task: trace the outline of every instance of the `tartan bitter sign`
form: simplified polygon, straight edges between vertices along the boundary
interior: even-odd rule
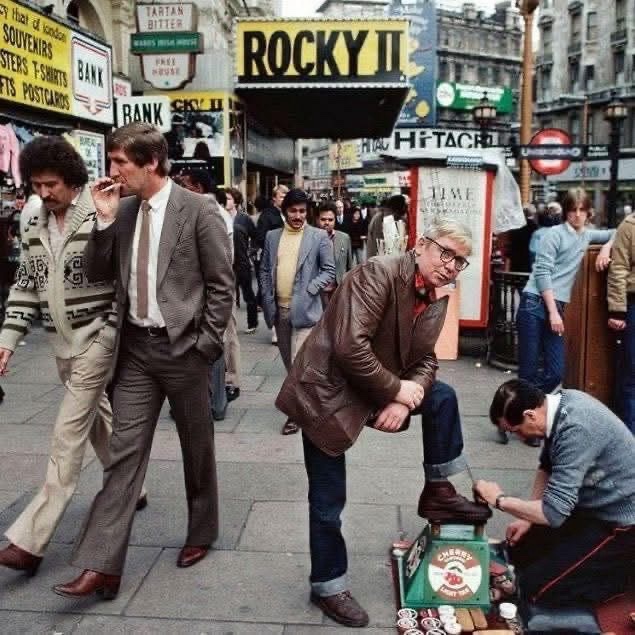
[[[142,32],[131,34],[131,53],[140,55],[149,54],[192,53],[200,53],[203,49],[202,33],[198,32]]]

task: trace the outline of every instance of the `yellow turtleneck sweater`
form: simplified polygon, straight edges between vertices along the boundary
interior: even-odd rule
[[[294,230],[286,222],[281,236],[277,254],[277,273],[276,286],[278,306],[285,308],[290,308],[299,252],[304,230],[304,226],[299,230]]]

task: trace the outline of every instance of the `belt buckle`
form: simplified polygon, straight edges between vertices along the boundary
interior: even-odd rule
[[[161,328],[152,326],[148,326],[147,329],[148,335],[151,337],[158,337],[160,334]]]

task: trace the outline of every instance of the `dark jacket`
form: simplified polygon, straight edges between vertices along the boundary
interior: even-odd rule
[[[284,224],[281,211],[275,207],[271,207],[264,210],[258,219],[256,233],[256,243],[258,248],[264,249],[266,234],[273,229],[283,228]]]
[[[249,216],[243,212],[238,212],[234,218],[233,228],[234,227],[233,237],[234,245],[234,271],[238,280],[250,278],[251,272],[250,247],[256,243],[256,228],[253,222]]]
[[[437,364],[434,348],[444,322],[447,306],[447,297],[433,303],[413,321],[415,302],[415,257],[412,251],[404,255],[375,258],[353,269],[345,278],[334,294],[322,318],[313,329],[298,354],[276,400],[276,406],[299,425],[312,442],[330,456],[340,455],[352,445],[365,425],[372,421],[378,411],[394,400],[400,388],[400,379],[417,381],[427,390],[435,379]]]

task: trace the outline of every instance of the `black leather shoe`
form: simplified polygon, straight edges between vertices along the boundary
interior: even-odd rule
[[[212,416],[214,421],[221,421],[225,419],[226,415],[227,407],[225,407],[222,411],[212,410]]]
[[[230,402],[234,401],[236,399],[240,396],[240,388],[231,385],[227,385],[226,387],[226,391],[227,401]]]
[[[136,512],[141,511],[147,507],[148,503],[148,501],[147,494],[143,494],[137,501],[136,506]]]
[[[364,627],[368,625],[369,621],[369,617],[367,613],[355,599],[348,590],[333,595],[322,597],[311,593],[311,602],[317,606],[330,618],[340,624],[351,627]]]
[[[427,481],[421,494],[418,507],[418,515],[432,522],[441,523],[474,524],[483,524],[491,517],[492,512],[488,505],[471,501],[457,493],[454,487],[448,480],[443,481]]]
[[[541,447],[541,439],[538,437],[529,437],[523,441],[525,444],[531,447],[535,447],[536,448]]]

